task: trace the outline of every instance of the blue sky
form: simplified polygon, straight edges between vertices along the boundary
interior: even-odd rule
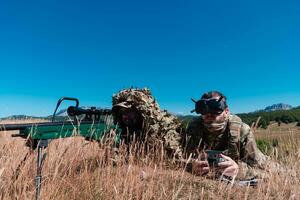
[[[283,102],[296,106],[300,105],[300,59],[300,2],[295,0],[287,1],[270,0],[266,1],[199,1],[115,1],[16,1],[12,0],[0,2],[0,117],[16,114],[41,115],[48,115],[52,113],[58,98],[62,96],[78,97],[83,105],[111,107],[111,95],[126,87],[149,87],[162,107],[176,113],[187,113],[194,108],[190,98],[199,98],[203,92],[211,90],[220,90],[227,96],[231,110],[236,113],[252,111],[276,103]]]

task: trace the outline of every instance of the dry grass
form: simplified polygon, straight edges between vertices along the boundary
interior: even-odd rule
[[[95,142],[88,142],[79,137],[62,139],[52,141],[49,146],[45,151],[47,155],[43,169],[42,199],[283,199],[300,199],[300,178],[299,173],[300,165],[299,161],[300,155],[299,143],[299,138],[293,139],[287,136],[280,145],[290,147],[285,149],[290,152],[285,158],[285,163],[293,170],[298,171],[298,174],[293,177],[283,174],[270,174],[268,181],[262,182],[257,188],[233,186],[217,181],[209,180],[202,177],[193,176],[183,170],[184,166],[179,166],[171,163],[165,156],[159,145],[155,152],[150,150],[147,155],[141,150],[134,146],[132,147],[130,157],[126,156],[125,146],[122,146],[118,158],[114,155],[111,145],[107,144],[100,145]],[[19,171],[16,169],[29,151],[24,145],[24,139],[4,137],[0,139],[0,175],[0,199],[34,199],[35,193],[34,179],[36,171],[36,152],[31,152]],[[272,130],[270,133],[259,132],[257,136],[262,138],[266,134],[273,134]],[[278,154],[287,154],[279,150]],[[296,134],[293,129],[291,134]],[[285,131],[280,134],[288,134]]]
[[[297,128],[296,123],[288,124],[283,124],[279,126],[278,127],[277,123],[273,123],[267,128],[269,129],[258,129],[256,132],[256,138],[263,139],[271,140],[273,139],[277,139],[281,141],[283,142],[281,143],[287,143],[291,142],[288,140],[299,141],[300,139],[300,127],[298,127]]]

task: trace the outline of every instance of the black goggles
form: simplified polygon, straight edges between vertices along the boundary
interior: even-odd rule
[[[195,113],[203,115],[210,113],[208,114],[217,114],[217,115],[222,113],[227,107],[227,105],[225,101],[222,101],[223,97],[221,95],[221,98],[217,99],[201,99],[197,101],[196,101],[192,99],[192,100],[195,104],[195,109],[191,111],[193,112],[197,112]]]

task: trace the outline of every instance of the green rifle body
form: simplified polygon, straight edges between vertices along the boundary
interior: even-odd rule
[[[114,129],[116,134],[115,140],[116,144],[120,142],[120,138],[119,135],[121,131],[116,125],[109,125],[103,122],[95,123],[90,122],[90,121],[78,123],[68,121],[64,122],[48,122],[25,124],[8,124],[0,126],[0,131],[11,130],[19,130],[19,134],[13,134],[12,137],[17,137],[30,138],[34,140],[42,140],[63,138],[75,136],[81,136],[87,139],[100,141],[104,136],[107,133],[112,129]]]

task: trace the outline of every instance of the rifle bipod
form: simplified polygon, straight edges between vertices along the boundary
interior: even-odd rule
[[[46,154],[46,153],[43,154],[42,150],[48,146],[48,140],[42,140],[44,139],[40,140],[39,139],[37,146],[38,150],[37,159],[37,172],[35,180],[36,194],[36,200],[39,200],[40,198],[41,187],[42,179],[42,168],[45,160]]]

